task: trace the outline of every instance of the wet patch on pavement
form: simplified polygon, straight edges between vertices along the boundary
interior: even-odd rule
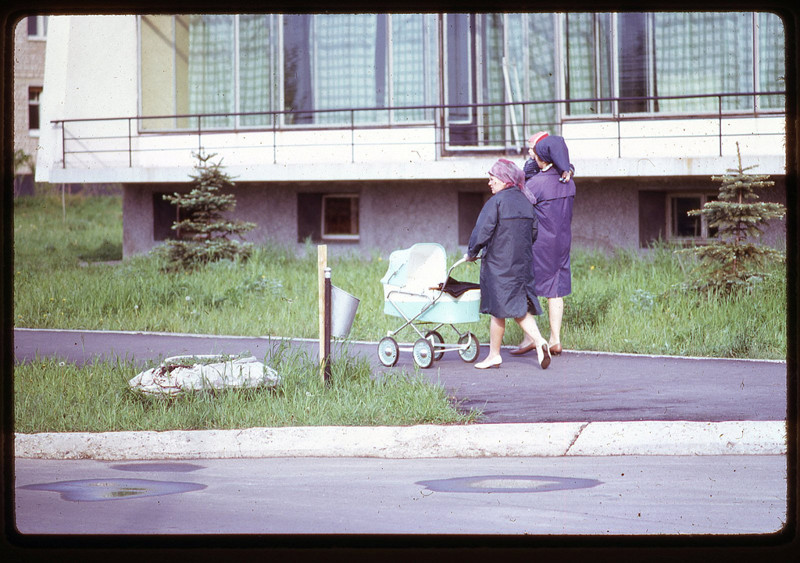
[[[205,489],[207,485],[187,482],[172,482],[141,479],[87,479],[79,480],[27,485],[18,488],[28,490],[39,490],[57,492],[61,493],[62,499],[70,501],[81,502],[116,500],[166,495],[182,493]]]
[[[589,488],[602,484],[602,482],[594,479],[570,478],[547,476],[501,475],[467,477],[422,481],[415,483],[435,492],[478,493],[534,493]]]

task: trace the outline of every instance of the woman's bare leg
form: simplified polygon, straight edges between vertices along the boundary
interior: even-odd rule
[[[548,298],[548,314],[550,326],[550,337],[548,343],[550,347],[561,344],[560,337],[564,307],[563,297],[556,297],[554,298]]]

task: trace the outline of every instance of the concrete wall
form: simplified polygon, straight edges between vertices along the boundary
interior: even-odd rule
[[[298,220],[297,197],[299,193],[358,193],[359,197],[360,240],[356,242],[326,242],[332,252],[369,252],[375,250],[386,251],[407,247],[417,242],[439,242],[452,251],[458,250],[458,191],[489,192],[483,180],[458,182],[433,181],[393,182],[337,182],[315,183],[237,183],[235,188],[236,208],[231,217],[258,224],[255,229],[247,233],[247,240],[257,243],[272,242],[301,249],[305,244],[298,240]],[[177,184],[125,184],[123,199],[123,252],[126,257],[149,251],[154,245],[153,194],[188,190],[188,186]]]
[[[304,243],[298,240],[298,220],[297,197],[299,193],[359,193],[360,240],[356,242],[327,242],[331,253],[355,252],[367,254],[374,251],[384,253],[420,242],[438,242],[453,252],[465,249],[459,246],[459,192],[489,193],[486,182],[482,179],[471,181],[323,182],[290,183],[237,183],[235,218],[256,223],[257,227],[246,235],[247,240],[257,243],[272,242],[302,251]],[[694,178],[657,178],[611,179],[578,178],[573,221],[573,246],[612,252],[617,248],[640,249],[639,220],[639,196],[642,191],[715,193],[719,186],[716,182]],[[126,257],[148,251],[156,244],[153,237],[153,194],[188,190],[184,184],[129,184],[124,187],[123,210],[124,221],[123,250]],[[781,249],[786,249],[785,221],[774,221],[761,241]],[[776,177],[776,187],[763,191],[762,200],[786,203],[784,177]]]

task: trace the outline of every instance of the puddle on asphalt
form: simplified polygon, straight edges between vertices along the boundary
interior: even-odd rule
[[[534,493],[589,488],[602,484],[602,482],[594,479],[569,478],[546,476],[513,476],[491,475],[422,481],[415,483],[435,492],[484,493]]]
[[[172,482],[141,479],[86,479],[79,480],[27,485],[19,488],[29,490],[38,490],[58,492],[64,500],[79,502],[85,502],[114,500],[166,495],[182,493],[205,489],[207,485],[187,482]]]

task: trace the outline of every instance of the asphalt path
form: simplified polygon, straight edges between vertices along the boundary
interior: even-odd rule
[[[376,374],[396,372],[416,373],[444,387],[462,409],[476,409],[483,412],[482,423],[520,423],[642,421],[781,421],[786,419],[787,399],[787,365],[781,361],[692,358],[567,351],[554,358],[548,370],[540,370],[534,352],[521,357],[511,356],[506,348],[502,351],[503,363],[499,369],[479,370],[462,360],[456,352],[447,352],[428,369],[416,369],[410,352],[400,351],[398,365],[387,369],[377,361],[377,344],[368,342],[336,342],[331,355],[347,353],[361,355],[372,363]],[[14,329],[14,349],[16,362],[31,361],[38,357],[56,357],[78,364],[105,359],[123,358],[148,368],[169,356],[209,354],[251,354],[262,360],[279,345],[301,347],[316,358],[320,344],[314,340],[157,333]]]

